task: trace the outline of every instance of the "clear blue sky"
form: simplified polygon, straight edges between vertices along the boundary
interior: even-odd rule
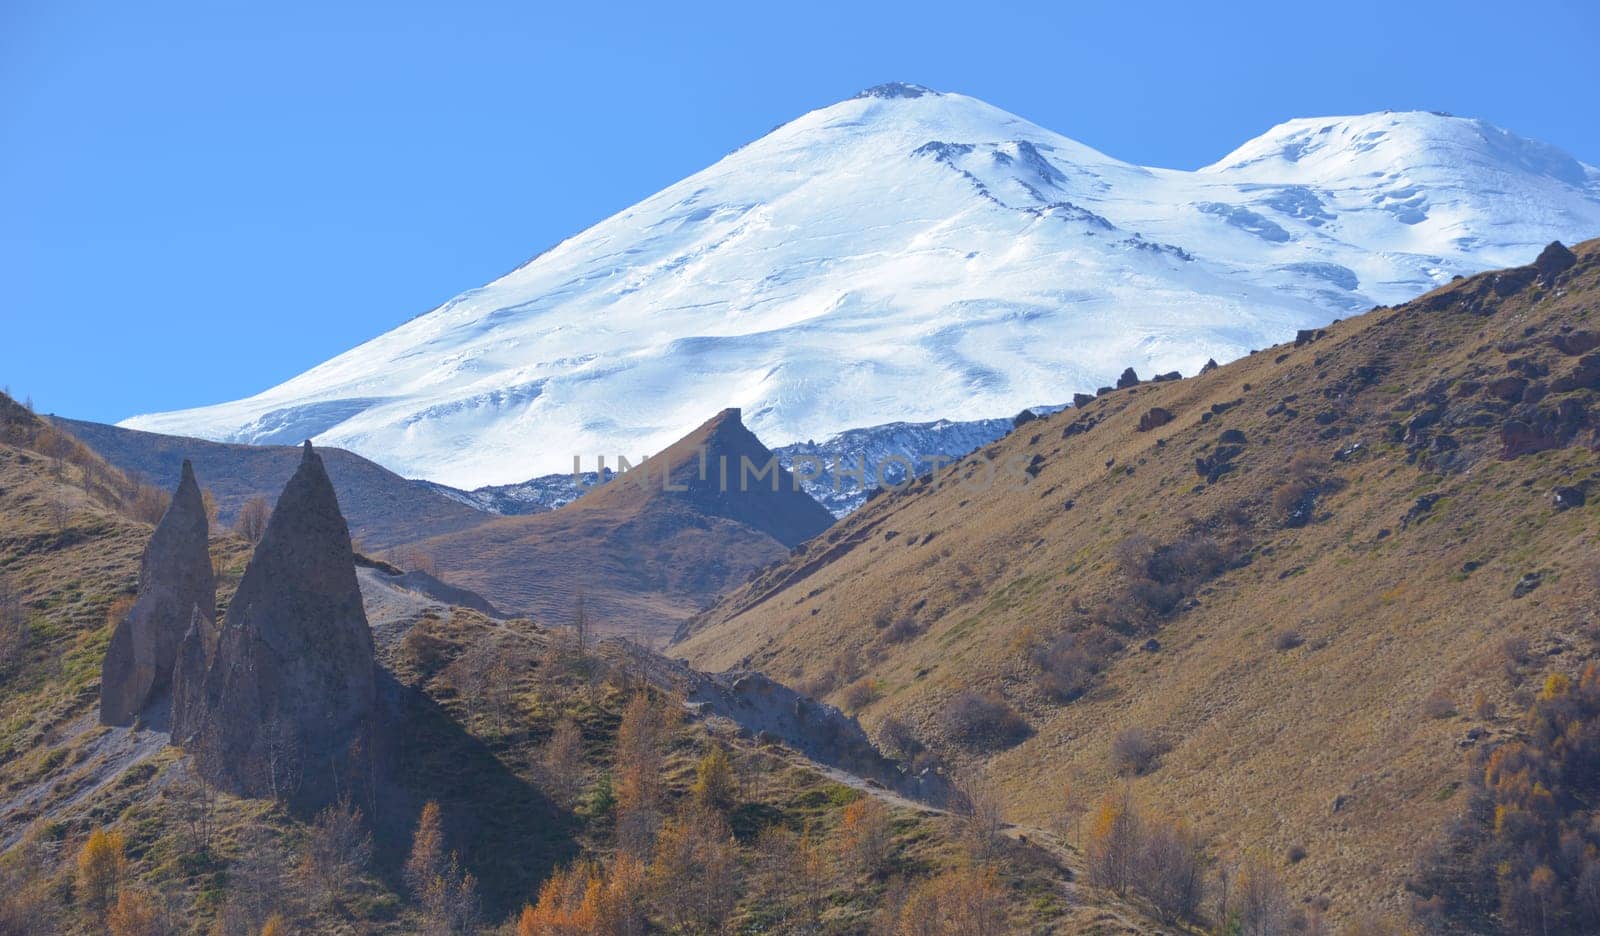
[[[508,270],[549,245],[702,167],[791,117],[886,80],[903,80],[974,95],[1124,159],[1192,169],[1287,117],[1418,107],[1478,116],[1600,164],[1600,3],[1428,3],[898,2],[872,11],[837,3],[361,3],[0,0],[0,382],[46,411],[99,420],[239,398],[261,390]]]

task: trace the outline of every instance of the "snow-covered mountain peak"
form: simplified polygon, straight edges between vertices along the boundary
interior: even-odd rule
[[[1415,172],[1464,173],[1488,171],[1525,174],[1580,188],[1594,184],[1598,172],[1553,145],[1524,138],[1481,120],[1430,111],[1386,111],[1364,115],[1294,119],[1278,125],[1199,172],[1261,175],[1280,182],[1293,176],[1301,181],[1349,179],[1363,173]]]
[[[865,89],[857,94],[856,98],[911,99],[927,95],[940,96],[944,93],[914,83],[898,82],[889,82]]]
[[[856,426],[1006,416],[1112,382],[1121,370],[1192,373],[1208,358],[1227,360],[1359,308],[1402,300],[1464,272],[1528,262],[1545,243],[1600,234],[1600,193],[1593,168],[1477,121],[1413,113],[1289,121],[1197,173],[1134,166],[969,96],[892,83],[808,113],[543,253],[521,268],[246,401],[126,420],[129,427],[242,442],[315,441],[350,448],[402,473],[469,489],[571,470],[573,457],[636,457],[662,449],[724,407],[742,407],[746,425],[770,446],[828,437]]]

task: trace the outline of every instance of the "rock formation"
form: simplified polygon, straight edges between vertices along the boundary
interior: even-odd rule
[[[1533,265],[1545,283],[1553,282],[1556,277],[1577,264],[1577,257],[1558,240],[1546,246],[1536,259]]]
[[[1141,416],[1136,430],[1142,432],[1152,431],[1173,421],[1174,415],[1168,410],[1162,407],[1153,407]]]
[[[154,531],[143,556],[135,605],[115,628],[102,668],[100,718],[104,725],[132,726],[142,713],[167,697],[181,641],[192,626],[207,634],[214,630],[216,587],[208,546],[208,522],[202,495],[188,460],[182,464],[181,478],[169,506]]]
[[[177,677],[182,698],[175,717],[174,739],[195,754],[200,772],[217,785],[243,795],[269,796],[312,807],[350,789],[371,750],[376,706],[376,674],[372,641],[356,576],[350,535],[321,460],[308,441],[299,467],[283,491],[231,603],[214,649],[207,653],[201,628],[191,630],[181,654],[186,671]]]

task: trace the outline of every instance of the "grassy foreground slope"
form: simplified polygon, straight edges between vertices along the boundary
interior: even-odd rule
[[[159,729],[101,727],[96,720],[99,667],[113,626],[136,589],[140,553],[150,535],[148,493],[72,438],[0,395],[0,794],[0,936],[315,933],[346,934],[744,932],[868,933],[918,924],[917,932],[1074,932],[1133,933],[1153,930],[1138,911],[1117,901],[1083,900],[1062,845],[1043,846],[830,777],[778,744],[754,741],[715,719],[694,719],[672,685],[648,683],[616,644],[582,650],[567,635],[520,620],[499,621],[371,581],[368,601],[392,725],[387,782],[352,792],[348,805],[319,816],[300,815],[273,801],[240,799],[209,790]],[[250,554],[243,539],[218,531],[211,542],[224,611]],[[437,873],[420,883],[410,874],[430,801],[438,818]],[[584,905],[591,873],[605,882],[605,921]]]
[[[1378,309],[1183,381],[1137,384],[1031,424],[907,491],[878,498],[690,623],[673,651],[704,670],[751,666],[853,709],[888,743],[925,747],[998,783],[1012,819],[1041,825],[1126,782],[1147,807],[1185,818],[1211,837],[1219,858],[1253,856],[1281,867],[1293,892],[1343,918],[1373,909],[1404,917],[1419,846],[1463,813],[1470,754],[1517,734],[1544,673],[1576,673],[1595,656],[1600,482],[1595,430],[1600,423],[1600,241],[1577,246],[1575,267],[1521,268],[1463,279],[1402,306]]]

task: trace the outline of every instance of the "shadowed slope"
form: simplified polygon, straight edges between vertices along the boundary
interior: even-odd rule
[[[117,467],[167,488],[177,483],[184,460],[190,461],[217,503],[219,525],[231,527],[241,507],[252,498],[263,497],[274,503],[284,479],[293,472],[301,457],[297,446],[257,446],[230,444],[158,434],[53,416],[49,420],[69,432]],[[383,549],[425,537],[469,527],[491,519],[490,515],[445,496],[423,484],[408,480],[368,460],[341,449],[318,448],[354,536],[369,550]]]

